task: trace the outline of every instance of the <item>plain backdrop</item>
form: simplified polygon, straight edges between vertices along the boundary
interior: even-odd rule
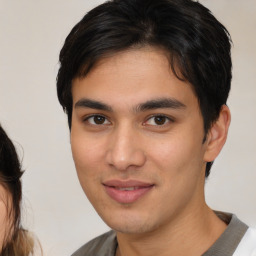
[[[68,33],[87,11],[103,1],[87,0],[0,0],[0,122],[14,141],[16,146],[23,161],[23,167],[26,171],[23,178],[23,192],[24,196],[23,207],[23,220],[24,226],[34,231],[40,240],[46,256],[60,256],[69,255],[85,242],[108,229],[89,204],[79,184],[70,151],[69,134],[66,117],[57,101],[55,84],[58,67],[58,54]],[[214,164],[210,178],[206,183],[206,194],[209,205],[215,209],[236,213],[243,220],[250,225],[256,226],[256,169],[256,39],[256,0],[251,0],[201,0],[229,30],[233,40],[233,75],[232,88],[228,104],[232,113],[232,121],[227,142],[221,154]]]

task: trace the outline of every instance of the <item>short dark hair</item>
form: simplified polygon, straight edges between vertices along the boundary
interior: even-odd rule
[[[59,56],[60,67],[57,78],[57,87],[58,99],[68,116],[69,127],[71,128],[72,110],[72,97],[71,88],[73,79],[77,77],[84,77],[99,60],[110,55],[132,48],[139,48],[145,46],[150,46],[164,49],[169,59],[172,70],[178,78],[190,83],[198,99],[204,122],[205,137],[211,126],[218,118],[222,105],[226,104],[230,88],[232,75],[231,71],[232,65],[230,53],[231,45],[231,39],[227,30],[211,13],[208,9],[198,2],[189,0],[111,0],[96,7],[86,14],[79,23],[75,25],[66,39]],[[206,175],[208,177],[212,163],[207,163]]]

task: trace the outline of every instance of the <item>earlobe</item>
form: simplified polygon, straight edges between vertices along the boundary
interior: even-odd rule
[[[204,156],[204,160],[207,162],[213,162],[220,152],[226,141],[229,127],[231,119],[231,117],[229,109],[226,105],[223,105],[220,112],[218,120],[213,124],[208,133],[206,141],[206,150]]]

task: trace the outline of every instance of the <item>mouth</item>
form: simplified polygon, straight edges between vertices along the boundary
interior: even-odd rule
[[[131,191],[136,190],[141,188],[139,187],[114,187],[115,189],[123,191]]]
[[[136,201],[147,194],[154,186],[154,184],[147,183],[139,181],[133,180],[124,181],[118,180],[112,180],[108,181],[103,183],[103,184],[108,195],[108,196],[117,202],[123,204],[128,204],[132,203]]]

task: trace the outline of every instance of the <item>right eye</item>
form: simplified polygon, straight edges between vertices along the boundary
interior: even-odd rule
[[[87,117],[86,117],[84,121],[85,121],[92,125],[106,125],[110,124],[110,123],[107,118],[101,115],[91,115]]]

